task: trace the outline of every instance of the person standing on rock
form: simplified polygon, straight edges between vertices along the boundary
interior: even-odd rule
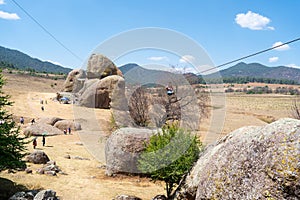
[[[71,128],[69,126],[68,131],[68,133],[71,134]]]
[[[37,145],[37,139],[35,137],[33,140],[33,148],[35,149]]]
[[[45,145],[45,141],[46,143],[45,139],[45,135],[43,135],[42,138],[42,143],[44,147]]]

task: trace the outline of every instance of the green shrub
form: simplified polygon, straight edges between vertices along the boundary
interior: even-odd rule
[[[202,149],[202,144],[197,138],[197,137],[186,131],[178,127],[178,125],[173,125],[169,126],[164,126],[161,131],[151,137],[149,142],[146,146],[145,151],[141,155],[138,161],[138,167],[141,172],[149,174],[153,181],[160,180],[165,181],[166,187],[167,197],[170,198],[174,195],[174,190],[178,185],[182,179],[189,172],[192,167],[194,163],[198,158],[199,154]]]

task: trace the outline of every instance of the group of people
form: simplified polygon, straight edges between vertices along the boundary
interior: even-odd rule
[[[43,99],[40,99],[40,104],[42,105],[41,108],[42,111],[45,111],[45,108],[43,104],[45,104],[43,103],[47,104],[47,100],[44,101]]]
[[[36,136],[33,140],[33,148],[35,149],[37,145],[37,140]],[[42,138],[42,145],[45,146],[46,140],[45,135],[43,135]]]
[[[37,145],[37,138],[36,136],[33,140],[33,144],[32,142],[33,145],[34,150],[35,149]],[[71,134],[71,128],[69,127],[68,129],[64,129],[64,131],[63,131],[66,136],[67,132],[69,134]],[[42,135],[42,145],[45,146],[46,140],[46,139],[45,135]]]
[[[24,117],[22,115],[20,118],[20,124],[23,125],[24,125],[25,121]],[[35,119],[34,118],[31,120],[31,124],[34,124],[35,123]]]
[[[71,128],[69,127],[68,129],[64,129],[64,131],[63,131],[66,136],[67,133],[71,134]]]

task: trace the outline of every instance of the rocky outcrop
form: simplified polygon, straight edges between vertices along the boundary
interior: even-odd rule
[[[116,196],[113,200],[143,200],[140,198],[135,196],[127,195],[120,195]]]
[[[167,200],[167,197],[164,195],[158,195],[153,198],[151,199],[154,200]]]
[[[14,195],[9,198],[9,200],[33,200],[36,195],[39,191],[37,190],[31,190],[27,191],[23,191],[15,193]]]
[[[23,130],[23,134],[26,136],[41,136],[45,134],[48,136],[57,135],[63,134],[63,132],[57,128],[47,124],[41,123],[36,123],[34,124],[29,126]]]
[[[122,73],[115,65],[112,61],[103,55],[99,54],[92,54],[89,59],[88,61],[87,70],[87,78],[90,79],[101,79],[108,76],[115,75],[123,76]]]
[[[43,190],[38,193],[36,195],[33,200],[58,200],[60,199],[56,196],[56,192],[52,190]]]
[[[81,130],[81,126],[80,124],[70,120],[62,120],[57,122],[54,124],[54,128],[55,127],[63,131],[63,130],[67,130],[68,128],[72,128],[70,129],[74,131],[79,130]]]
[[[47,156],[45,152],[39,150],[35,150],[35,151],[31,153],[31,154],[26,157],[26,161],[29,162],[36,164],[45,164],[49,161],[50,161],[49,157]]]
[[[129,110],[128,103],[127,99],[125,95],[125,79],[118,81],[116,86],[112,94],[111,103],[111,109],[113,118],[115,123],[117,127],[133,127],[134,125],[134,123],[130,115]]]
[[[75,69],[70,72],[69,73],[63,86],[63,92],[72,92],[76,93],[77,92],[83,87],[84,81],[86,77],[86,76],[85,72],[81,69]]]
[[[215,144],[210,146],[203,152],[198,161],[187,178],[183,187],[178,195],[177,199],[236,199],[300,199],[300,120],[288,119],[281,119],[275,122],[262,127],[243,127],[229,134]]]
[[[96,108],[110,108],[111,99],[115,89],[117,89],[119,81],[120,82],[124,82],[124,79],[121,77],[116,75],[112,75],[104,78],[100,80],[96,81],[91,85],[85,89],[79,99],[79,105],[87,107]]]
[[[141,152],[145,149],[145,142],[149,141],[150,136],[154,135],[154,131],[149,129],[135,128],[120,128],[111,134],[106,143],[105,149],[106,163],[106,175],[112,175],[118,173],[140,173],[137,166],[137,161],[139,157]]]
[[[58,200],[60,199],[56,196],[56,192],[52,190],[40,190],[42,191],[34,190],[28,190],[30,191],[26,191],[18,192],[8,199],[11,200]]]
[[[62,173],[61,169],[57,166],[55,161],[48,161],[43,167],[38,169],[37,172],[39,174],[44,174],[52,176],[56,176],[58,172],[59,173]]]
[[[36,123],[41,124],[47,124],[53,126],[54,126],[55,123],[62,120],[62,119],[57,117],[54,117],[50,118],[41,118],[36,121]]]

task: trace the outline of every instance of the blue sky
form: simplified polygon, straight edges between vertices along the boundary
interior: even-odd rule
[[[205,50],[215,65],[219,65],[232,60],[272,46],[276,43],[288,41],[300,37],[300,20],[299,16],[300,1],[264,0],[191,0],[184,1],[158,0],[115,0],[111,1],[91,0],[15,0],[19,4],[63,44],[82,59],[80,60],[63,48],[44,31],[18,7],[10,0],[0,0],[0,45],[6,47],[19,50],[33,57],[59,63],[64,66],[72,68],[82,68],[83,62],[98,45],[114,36],[132,29],[147,27],[155,27],[173,30],[192,39]],[[187,55],[172,55],[168,52],[156,50],[147,50],[138,52],[133,52],[115,61],[117,65],[133,62],[143,65],[152,63],[168,67],[172,65],[179,67],[188,66],[187,62],[193,60],[193,56]],[[300,67],[300,41],[279,50],[274,50],[270,52],[244,60],[245,63],[258,62],[270,66],[277,66],[282,65]]]

